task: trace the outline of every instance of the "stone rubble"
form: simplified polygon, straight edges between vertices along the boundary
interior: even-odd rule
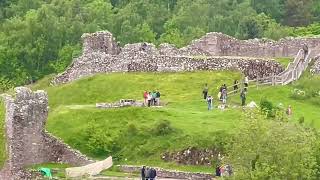
[[[163,154],[162,158],[164,161],[171,162],[175,162],[179,164],[188,165],[197,165],[212,166],[212,161],[218,158],[218,155],[219,153],[217,149],[199,149],[192,147],[191,147],[184,150],[177,152],[167,152]]]

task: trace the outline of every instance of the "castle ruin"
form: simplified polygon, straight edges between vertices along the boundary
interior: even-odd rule
[[[85,34],[82,36],[83,42],[83,53],[80,57],[76,58],[66,70],[53,79],[52,83],[55,84],[67,83],[81,78],[99,73],[126,72],[174,72],[185,71],[208,70],[237,70],[242,72],[250,78],[263,77],[281,73],[284,69],[280,64],[272,59],[275,57],[295,57],[304,44],[307,44],[312,57],[320,53],[320,38],[287,38],[276,41],[261,39],[239,40],[227,35],[220,33],[208,33],[200,39],[194,41],[188,46],[178,49],[174,45],[166,44],[161,44],[157,49],[154,44],[142,43],[128,44],[121,48],[111,33],[107,31],[103,31],[90,34]]]
[[[45,126],[48,114],[48,95],[43,91],[39,91],[33,92],[29,89],[24,87],[19,87],[15,89],[16,93],[14,99],[12,96],[6,95],[4,97],[6,111],[5,122],[7,159],[4,166],[0,172],[0,179],[11,180],[30,179],[30,173],[25,171],[25,167],[36,164],[53,162],[60,163],[67,163],[73,165],[85,165],[92,162],[92,161],[78,151],[73,150],[67,145],[60,140],[51,135],[45,131]]]

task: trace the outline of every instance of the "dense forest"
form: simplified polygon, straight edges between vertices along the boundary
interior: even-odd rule
[[[200,37],[206,33],[215,31],[224,33],[241,39],[260,38],[264,37],[276,40],[288,36],[307,36],[320,34],[320,0],[315,0],[63,0],[9,0],[0,2],[0,91],[11,87],[32,82],[46,75],[63,71],[71,61],[73,57],[78,56],[81,51],[81,44],[80,37],[85,32],[94,32],[100,30],[110,30],[122,44],[144,41],[159,44],[165,42],[172,43],[179,47],[186,45],[193,39]]]

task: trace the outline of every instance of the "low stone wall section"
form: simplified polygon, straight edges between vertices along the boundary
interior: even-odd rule
[[[6,141],[6,149],[8,156],[8,158],[3,168],[0,172],[0,179],[4,179],[8,180],[15,179],[30,179],[29,173],[24,171],[24,167],[32,165],[53,162],[61,162],[76,165],[84,165],[93,162],[83,155],[78,151],[72,149],[61,141],[45,131],[45,125],[48,113],[48,99],[47,94],[43,91],[39,91],[33,92],[29,89],[24,87],[19,87],[15,89],[16,91],[15,99],[7,94],[5,97],[6,114],[5,119]]]
[[[298,51],[302,48],[305,43],[312,52],[311,57],[312,57],[320,53],[320,37],[308,37],[304,38],[298,37],[297,38],[289,37],[278,40],[280,41],[275,41],[267,39],[257,39],[243,40],[239,40],[233,37],[220,33],[215,32],[208,33],[199,39],[195,40],[187,47],[190,49],[198,49],[202,51],[211,55],[218,56],[236,56],[259,57],[294,57]]]
[[[53,84],[58,84],[70,82],[81,78],[99,73],[126,72],[175,72],[190,71],[213,70],[234,70],[241,71],[251,79],[258,77],[256,76],[263,77],[270,76],[273,74],[278,74],[285,69],[277,62],[270,59],[258,58],[232,57],[205,57],[165,56],[149,56],[146,52],[141,56],[137,56],[136,59],[132,58],[128,59],[119,59],[119,57],[102,54],[104,55],[91,54],[91,56],[83,56],[79,58],[63,73],[59,75],[53,80]]]
[[[163,168],[154,167],[157,173],[157,177],[166,178],[184,179],[195,180],[210,180],[214,179],[214,178],[213,174],[205,173],[197,173],[178,171],[174,171],[162,169]],[[125,165],[120,165],[119,167],[121,171],[131,173],[136,172],[140,172],[142,167]]]

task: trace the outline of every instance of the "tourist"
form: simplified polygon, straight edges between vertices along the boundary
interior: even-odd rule
[[[155,106],[156,104],[156,95],[157,97],[156,91],[153,91],[152,94],[152,105]]]
[[[248,76],[245,76],[244,83],[245,89],[247,90],[249,83],[249,81]]]
[[[206,101],[208,92],[208,87],[206,83],[203,89],[203,97]]]
[[[246,91],[244,90],[242,90],[240,94],[241,101],[241,105],[244,106],[245,106],[246,98]]]
[[[289,105],[286,111],[286,114],[289,116],[293,115],[292,114],[292,110],[291,105]]]
[[[155,180],[155,179],[157,175],[156,170],[153,168],[151,168],[150,171],[150,180]]]
[[[149,92],[147,97],[148,103],[148,107],[150,107],[151,106],[152,96],[151,92]]]
[[[146,90],[143,94],[144,102],[144,106],[147,106],[148,100],[147,101],[148,97],[148,93]]]
[[[146,171],[146,167],[144,165],[141,170],[141,178],[142,180],[146,180],[145,171]]]
[[[234,82],[234,86],[233,87],[234,89],[234,93],[237,93],[238,87],[238,80],[235,80]]]
[[[156,98],[157,106],[160,106],[160,95],[161,95],[159,91],[157,91],[156,94]]]
[[[211,96],[208,96],[207,98],[208,110],[211,110],[212,109],[213,99]]]
[[[220,166],[216,166],[216,173],[215,173],[217,177],[220,177],[221,175],[221,171]]]
[[[304,43],[303,46],[304,55],[304,59],[305,59],[308,53],[308,47],[306,43]]]
[[[227,103],[227,89],[225,88],[223,89],[221,95],[222,93],[222,103],[225,104]]]
[[[145,173],[146,180],[150,180],[151,176],[151,169],[148,167],[147,166]]]

